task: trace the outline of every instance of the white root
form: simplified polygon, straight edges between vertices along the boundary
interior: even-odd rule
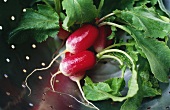
[[[34,69],[29,75],[28,74],[25,80],[25,85],[29,90],[30,92],[28,96],[31,94],[31,89],[28,85],[27,81],[28,79],[34,72],[39,71],[45,70],[49,69],[56,60],[56,59],[62,55],[63,54],[67,52],[67,50],[66,50],[62,52],[55,57],[50,63],[47,67]]]

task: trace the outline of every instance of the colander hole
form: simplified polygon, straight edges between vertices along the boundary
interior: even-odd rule
[[[38,79],[42,80],[42,76],[38,76]]]
[[[14,21],[15,19],[15,17],[13,16],[11,16],[11,20]]]
[[[0,28],[1,31],[3,29],[1,25]]]
[[[170,90],[169,93],[170,95]]]
[[[28,71],[25,69],[23,69],[23,72],[26,73]]]
[[[45,63],[43,62],[40,64],[43,66],[45,66]]]
[[[9,64],[10,60],[9,58],[8,58],[6,58],[6,62],[8,62]]]
[[[147,110],[150,110],[151,108],[152,107],[147,107]]]
[[[25,60],[30,60],[30,57],[28,56],[24,57],[27,59]]]
[[[49,107],[52,109],[55,107],[51,106]]]
[[[59,83],[61,81],[57,80],[56,79],[56,83]]]
[[[26,12],[26,9],[24,7],[23,12]]]
[[[4,2],[7,2],[7,0],[4,0]]]
[[[168,106],[167,105],[166,109],[169,109],[170,107]]]
[[[45,101],[45,99],[42,99],[42,101]]]
[[[69,108],[72,108],[73,106],[74,105],[69,105]]]
[[[32,44],[32,48],[34,48],[35,50],[36,46],[35,44],[34,44]]]
[[[7,95],[10,96],[10,92],[6,92]]]
[[[26,87],[23,83],[22,86],[24,89]]]
[[[29,103],[29,106],[33,107],[34,105],[31,103]]]
[[[8,75],[6,74],[3,75],[5,76],[3,77],[8,78]]]
[[[11,48],[14,49],[15,49],[15,45],[11,45]]]

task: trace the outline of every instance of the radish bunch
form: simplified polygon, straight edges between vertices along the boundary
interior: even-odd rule
[[[83,92],[80,84],[80,80],[84,77],[86,70],[88,70],[92,68],[96,63],[96,58],[94,53],[88,50],[87,49],[93,45],[99,34],[98,26],[97,28],[96,26],[89,24],[84,24],[84,25],[71,34],[66,41],[66,50],[62,52],[57,57],[56,55],[55,59],[59,57],[60,55],[64,53],[65,55],[65,59],[64,57],[60,63],[59,70],[59,71],[52,75],[51,80],[50,82],[52,87],[53,91],[55,91],[53,87],[53,80],[56,75],[61,73],[66,76],[68,76],[71,80],[76,82],[82,95],[82,96],[87,103],[97,109],[99,109],[96,107],[90,102],[86,99]]]
[[[32,90],[28,87],[27,82],[28,77],[34,73],[36,71],[41,70],[45,70],[51,67],[51,66],[56,59],[63,54],[65,54],[65,56],[60,63],[58,72],[52,75],[50,82],[53,91],[55,91],[53,86],[54,84],[54,79],[56,75],[61,73],[66,76],[70,78],[71,80],[76,82],[82,95],[82,96],[87,103],[93,107],[97,109],[99,109],[98,108],[86,99],[82,90],[80,83],[80,81],[84,76],[87,70],[93,68],[96,63],[96,58],[95,54],[91,51],[88,50],[89,48],[93,46],[95,51],[98,52],[103,50],[107,45],[108,40],[107,39],[107,35],[108,37],[111,33],[111,31],[110,27],[106,26],[98,27],[94,25],[90,24],[84,24],[84,25],[71,34],[68,38],[63,38],[63,40],[66,39],[66,49],[55,57],[47,67],[39,69],[35,69],[32,73],[28,75],[25,81],[26,82],[26,86],[29,88],[30,92]],[[61,28],[60,27],[60,31],[58,35],[62,35],[62,32],[67,33],[65,34],[67,37],[68,33],[66,31]]]

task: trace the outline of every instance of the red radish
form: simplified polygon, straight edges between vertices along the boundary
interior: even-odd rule
[[[111,30],[110,26],[103,26],[99,27],[99,34],[98,38],[94,44],[93,46],[96,52],[100,52],[101,51],[106,47],[107,47],[107,41],[108,43],[107,37],[111,34],[112,30]]]
[[[82,52],[81,52],[77,54],[73,55],[69,57],[64,58],[61,62],[59,67],[61,72],[66,76],[70,76],[80,72],[85,71],[92,68],[95,64],[96,62],[96,58],[93,52],[89,51],[84,51]]]
[[[76,73],[82,72],[87,70],[91,68],[95,65],[96,61],[95,56],[92,52],[88,51],[86,51],[85,50],[92,46],[98,36],[99,31],[97,27],[93,25],[89,24],[84,24],[84,25],[71,34],[68,38],[66,42],[66,50],[57,55],[50,63],[47,67],[35,69],[28,75],[27,76],[25,80],[25,85],[29,90],[31,94],[31,90],[28,85],[27,82],[28,79],[34,72],[42,70],[45,70],[51,67],[52,65],[56,60],[56,59],[64,53],[69,52],[77,55],[74,55],[68,58],[63,59],[60,65],[60,71],[59,71],[53,75],[52,76],[51,80],[51,84],[53,84],[53,79],[57,74],[62,73],[66,76],[74,75]],[[81,51],[85,51],[84,53]]]
[[[57,35],[60,39],[64,40],[67,39],[70,34],[71,33],[67,31],[62,28],[62,23],[60,21],[59,26],[60,26],[59,31]]]
[[[76,54],[71,54],[73,53],[67,52],[65,53],[65,57],[61,62],[59,68],[61,70],[56,73],[52,75],[51,80],[50,82],[52,87],[53,91],[55,91],[53,87],[53,79],[56,75],[60,73],[64,74],[64,75],[69,77],[71,80],[76,82],[81,93],[83,98],[87,103],[89,105],[90,105],[98,110],[100,110],[97,107],[87,100],[85,96],[83,91],[82,90],[80,83],[80,80],[84,77],[85,73],[85,71],[91,68],[95,65],[96,61],[96,59],[94,53],[90,51],[86,50]]]
[[[68,77],[71,79],[71,80],[77,82],[75,81],[79,81],[84,77],[85,73],[85,70],[84,72],[76,73],[73,75]],[[69,52],[66,52],[65,54],[65,58],[68,57],[73,56],[71,55],[75,55]]]
[[[74,54],[78,53],[87,49],[91,46],[92,46],[96,39],[97,39],[99,32],[98,28],[96,26],[89,24],[84,24],[84,25],[71,34],[68,38],[66,42],[66,50],[67,50],[72,53]]]

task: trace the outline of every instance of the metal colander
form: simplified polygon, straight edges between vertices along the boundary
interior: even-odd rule
[[[21,15],[25,12],[27,7],[32,7],[35,0],[0,0],[0,110],[93,110],[93,109],[85,106],[77,101],[83,101],[76,85],[74,82],[70,81],[70,79],[61,75],[57,75],[58,82],[55,86],[60,93],[56,93],[52,92],[48,89],[50,86],[49,79],[50,81],[51,74],[57,71],[58,65],[57,61],[50,69],[44,71],[40,71],[36,72],[29,78],[28,83],[33,92],[28,96],[29,92],[23,83],[26,77],[33,69],[47,66],[51,60],[53,52],[56,50],[59,44],[55,44],[55,39],[48,39],[47,42],[39,43],[30,38],[30,40],[25,43],[19,44],[8,44],[7,40],[9,32],[16,26],[20,19]],[[141,106],[140,106],[139,110],[170,110],[170,84],[160,84],[162,91],[162,95],[154,98],[150,98],[144,99]],[[105,63],[100,62],[95,68],[103,68],[97,70],[98,76],[90,76],[96,80],[94,81],[99,81],[101,76],[106,72],[111,74],[107,75],[109,76],[105,76],[106,79],[111,76],[115,76],[119,74],[120,70],[115,66],[116,64],[109,62],[103,62]],[[108,101],[92,102],[102,110],[119,110],[122,103],[114,103],[110,100],[106,100]],[[169,0],[164,0],[166,9],[170,9],[170,4]],[[125,78],[129,79],[129,73],[127,70]]]

